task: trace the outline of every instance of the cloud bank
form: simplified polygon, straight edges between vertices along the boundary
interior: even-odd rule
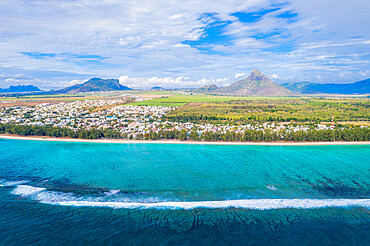
[[[14,84],[34,84],[46,89],[58,88],[93,77],[118,78],[130,86],[139,88],[157,85],[170,87],[193,87],[207,83],[226,84],[226,78],[234,79],[237,74],[247,74],[254,68],[258,68],[276,81],[349,82],[370,77],[370,34],[368,30],[370,1],[364,0],[353,1],[345,0],[313,0],[309,1],[301,0],[275,1],[259,0],[230,0],[226,1],[194,0],[187,1],[163,0],[124,1],[118,0],[1,0],[0,5],[0,88]]]

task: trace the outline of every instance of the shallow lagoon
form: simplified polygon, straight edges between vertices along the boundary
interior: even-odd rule
[[[68,244],[74,242],[81,245],[90,244],[191,244],[238,244],[243,245],[290,244],[311,245],[354,244],[361,245],[369,240],[369,210],[370,205],[369,172],[370,145],[340,146],[266,146],[152,144],[109,144],[54,142],[0,139],[0,226],[8,230],[0,230],[0,241],[4,244]],[[176,206],[169,206],[168,202],[175,202]],[[303,199],[308,199],[309,209]]]

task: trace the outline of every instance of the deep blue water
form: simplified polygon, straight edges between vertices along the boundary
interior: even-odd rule
[[[109,144],[54,142],[0,139],[0,245],[220,245],[368,245],[370,237],[370,190],[369,185],[370,145],[322,146],[264,146],[160,144]]]

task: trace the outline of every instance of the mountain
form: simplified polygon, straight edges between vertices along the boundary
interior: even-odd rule
[[[22,92],[38,92],[42,91],[42,90],[35,86],[31,85],[20,85],[16,86],[11,86],[8,88],[3,88],[5,89],[0,88],[0,93],[5,93]]]
[[[82,84],[78,84],[59,90],[56,91],[56,93],[72,93],[85,92],[104,91],[125,90],[132,90],[131,88],[124,86],[120,84],[118,79],[107,79],[93,78]]]
[[[366,94],[370,93],[370,78],[364,80],[353,83],[343,84],[319,84],[307,82],[293,83],[288,83],[282,84],[282,86],[292,91],[297,93],[316,94],[324,93],[331,94]]]
[[[247,78],[237,81],[229,86],[225,86],[217,91],[223,94],[243,96],[286,96],[294,94],[289,90],[270,80],[263,74],[258,70],[254,69]]]
[[[151,87],[151,90],[167,90],[165,88],[158,86],[155,86]]]
[[[196,92],[200,92],[201,94],[201,92],[205,93],[210,92],[217,92],[220,88],[215,85],[216,84],[210,84],[212,85],[207,85],[199,88],[193,91]]]

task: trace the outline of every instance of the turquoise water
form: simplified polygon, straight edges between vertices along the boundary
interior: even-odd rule
[[[365,245],[369,240],[369,220],[370,194],[369,183],[370,145],[328,146],[261,146],[161,144],[109,144],[54,142],[0,139],[0,229],[0,244],[7,245],[51,245],[104,245],[108,244],[149,245],[229,244],[238,245],[314,245]]]

